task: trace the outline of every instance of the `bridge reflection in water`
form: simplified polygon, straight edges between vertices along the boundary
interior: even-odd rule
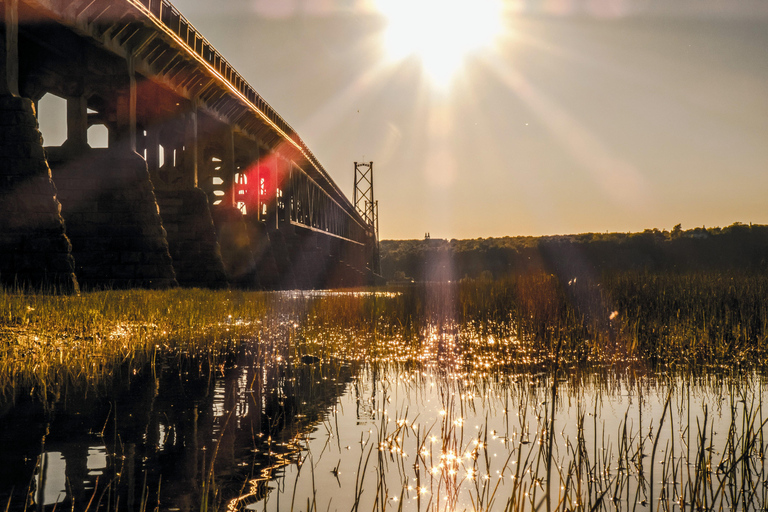
[[[9,510],[71,510],[112,510],[199,510],[204,502],[220,507],[243,506],[264,498],[270,489],[269,481],[281,474],[281,468],[297,460],[305,438],[313,432],[353,379],[356,370],[350,364],[304,356],[292,364],[286,336],[243,342],[236,355],[219,361],[185,355],[172,356],[153,373],[147,366],[139,371],[126,367],[109,388],[97,393],[66,388],[52,405],[39,402],[26,395],[0,414],[0,436],[4,450],[0,451],[0,503],[10,503]]]

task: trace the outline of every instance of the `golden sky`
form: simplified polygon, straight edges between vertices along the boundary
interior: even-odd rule
[[[455,238],[640,230],[649,227],[724,226],[737,221],[768,224],[768,4],[750,0],[555,0],[525,1],[489,0],[218,0],[214,9],[208,0],[174,0],[174,4],[296,130],[343,190],[351,197],[354,161],[374,161],[382,238],[422,238],[427,231],[434,237]]]

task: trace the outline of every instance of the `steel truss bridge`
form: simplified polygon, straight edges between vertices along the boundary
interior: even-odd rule
[[[295,131],[172,4],[165,0],[2,0],[0,77],[0,155],[6,163],[0,168],[0,220],[0,250],[9,256],[0,261],[0,281],[66,287],[190,286],[232,286],[267,288],[345,286],[372,283],[378,272],[377,226],[368,211],[373,205],[353,206]],[[50,93],[66,102],[66,141],[59,146],[46,145],[33,127],[41,100]],[[95,125],[108,133],[108,147],[96,148],[88,137]]]

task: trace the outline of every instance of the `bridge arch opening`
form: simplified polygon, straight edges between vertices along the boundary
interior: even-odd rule
[[[87,121],[86,140],[89,147],[103,149],[109,148],[111,139],[110,128],[107,123],[107,113],[109,110],[108,102],[100,95],[95,93],[87,96],[87,104],[86,113]]]
[[[245,216],[248,212],[249,186],[247,174],[242,171],[240,167],[238,167],[234,177],[234,181],[236,185],[235,194],[235,205]]]
[[[109,132],[107,127],[103,124],[94,124],[88,128],[87,135],[88,144],[92,148],[109,148]]]
[[[158,145],[159,163],[160,168],[164,168],[170,171],[177,167],[177,162],[178,152],[176,147],[170,142],[162,142]]]
[[[227,184],[225,179],[222,174],[224,164],[222,158],[214,154],[208,157],[208,166],[207,176],[204,181],[203,188],[207,190],[212,205],[216,206],[221,205],[225,202]]]
[[[43,136],[43,146],[56,147],[61,146],[67,139],[67,100],[61,97],[51,93],[47,93],[37,102],[37,113],[39,129]]]

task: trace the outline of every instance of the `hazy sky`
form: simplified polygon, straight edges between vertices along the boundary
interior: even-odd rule
[[[217,0],[174,0],[174,4],[296,130],[341,188],[351,197],[354,161],[374,161],[382,238],[422,238],[427,231],[434,237],[457,238],[641,230],[648,227],[724,226],[736,221],[768,224],[768,2],[737,0],[576,0],[509,1],[490,17],[477,15],[478,0],[379,0],[299,0]],[[457,62],[461,65],[451,74],[447,67]]]

